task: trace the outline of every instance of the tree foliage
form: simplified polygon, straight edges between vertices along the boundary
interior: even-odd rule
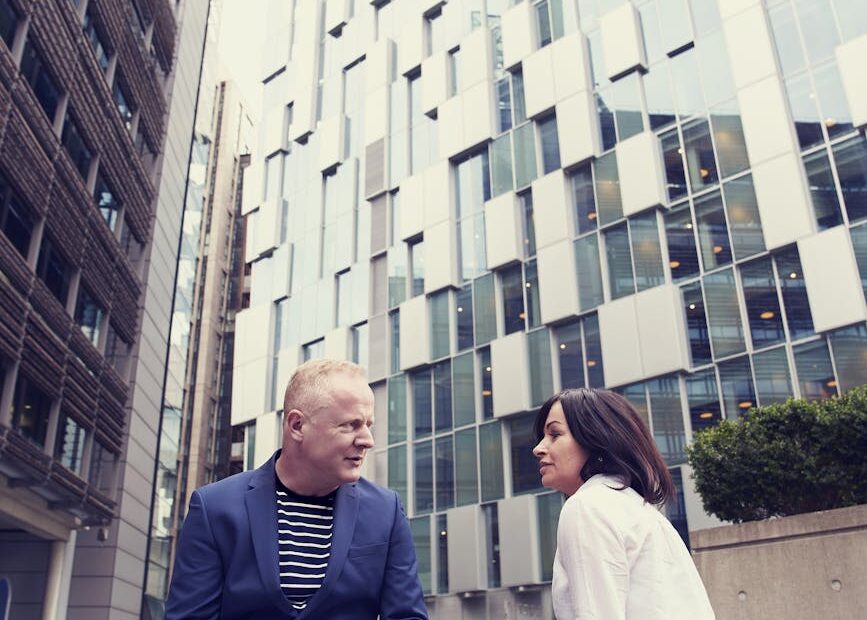
[[[822,401],[789,400],[783,403],[752,409],[740,420],[725,420],[716,426],[697,433],[695,440],[688,448],[688,460],[693,469],[697,489],[707,512],[727,521],[740,522],[811,512],[867,503],[867,385],[854,389],[842,396]]]

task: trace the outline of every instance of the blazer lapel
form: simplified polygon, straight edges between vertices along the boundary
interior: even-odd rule
[[[358,498],[356,484],[345,484],[338,489],[335,501],[332,542],[331,551],[324,579],[321,587],[311,599],[301,617],[315,617],[314,612],[319,601],[325,600],[329,595],[328,589],[334,587],[342,571],[354,533],[358,510]]]
[[[278,541],[276,517],[275,455],[254,473],[251,479],[245,499],[254,551],[259,572],[268,596],[277,607],[288,613],[291,608],[280,587],[278,557]]]

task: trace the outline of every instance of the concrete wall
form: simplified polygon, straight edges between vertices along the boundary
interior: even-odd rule
[[[12,593],[9,617],[14,620],[41,620],[51,553],[52,541],[42,539],[22,531],[5,530],[0,533],[0,576],[7,577],[10,581]]]
[[[695,560],[718,620],[788,620],[820,618],[846,620],[867,617],[867,505],[846,508],[690,532]]]

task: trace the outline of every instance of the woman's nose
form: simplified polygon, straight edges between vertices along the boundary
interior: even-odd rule
[[[542,440],[533,448],[532,452],[537,458],[541,458],[545,451],[543,444],[544,444],[544,440]]]

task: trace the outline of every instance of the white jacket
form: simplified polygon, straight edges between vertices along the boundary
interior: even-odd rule
[[[558,544],[553,567],[552,594],[555,616],[559,620],[713,620],[714,614],[691,556],[676,531],[666,517],[631,488],[622,489],[619,478],[596,474],[565,502],[560,515],[557,538]]]

